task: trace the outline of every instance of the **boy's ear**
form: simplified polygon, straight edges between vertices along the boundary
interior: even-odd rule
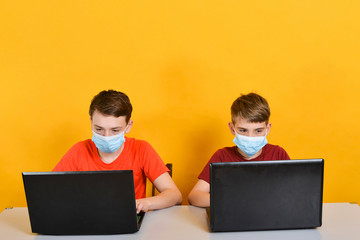
[[[133,120],[129,120],[129,121],[126,128],[125,133],[125,134],[129,133],[133,124]]]
[[[269,122],[267,126],[267,130],[266,128],[267,132],[267,136],[269,134],[272,124]]]
[[[235,131],[234,126],[232,122],[230,122],[229,121],[228,126],[232,135],[235,135]]]

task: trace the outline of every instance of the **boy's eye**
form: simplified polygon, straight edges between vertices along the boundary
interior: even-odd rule
[[[111,130],[115,133],[119,132],[119,130]]]
[[[246,129],[240,129],[241,134],[242,133],[245,133],[246,131]]]
[[[96,131],[101,131],[103,129],[97,128],[96,127]]]

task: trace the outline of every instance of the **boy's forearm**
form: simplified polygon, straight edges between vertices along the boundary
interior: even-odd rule
[[[181,204],[182,202],[182,196],[179,190],[175,189],[167,189],[160,193],[156,196],[147,198],[147,199],[150,203],[150,207],[149,210],[161,209],[164,208],[172,206],[177,204]]]
[[[210,193],[206,192],[204,192],[196,190],[197,191],[193,191],[189,194],[188,199],[189,203],[192,205],[200,207],[210,207]]]

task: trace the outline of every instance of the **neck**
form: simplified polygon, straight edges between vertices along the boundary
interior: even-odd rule
[[[109,164],[113,162],[119,157],[122,152],[124,148],[124,144],[126,143],[123,143],[121,147],[119,149],[112,153],[105,153],[99,150],[98,151],[100,158],[104,163]]]

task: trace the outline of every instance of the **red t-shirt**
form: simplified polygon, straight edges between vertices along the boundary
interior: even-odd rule
[[[145,141],[139,140],[132,138],[125,137],[124,148],[119,157],[109,164],[102,162],[95,144],[91,139],[79,142],[72,147],[63,157],[53,170],[54,171],[80,171],[115,170],[133,170],[136,200],[137,199],[146,197],[146,177],[152,182],[164,173],[169,171],[159,156],[151,146],[150,144]]]
[[[198,178],[210,183],[210,172],[209,167],[210,163],[217,162],[230,162],[253,161],[257,161],[280,160],[290,160],[290,158],[284,149],[276,145],[266,144],[262,149],[262,153],[257,157],[253,159],[249,160],[244,159],[238,151],[236,146],[231,147],[227,147],[217,150],[206,165],[203,170],[198,177]]]

